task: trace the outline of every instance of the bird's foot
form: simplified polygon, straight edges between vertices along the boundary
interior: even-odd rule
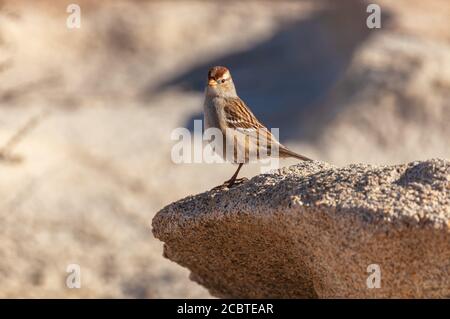
[[[224,182],[224,184],[227,188],[231,188],[236,185],[239,185],[249,180],[245,177],[242,178],[236,179],[233,181],[231,180]]]
[[[225,181],[222,185],[217,186],[212,189],[213,190],[231,189],[233,187],[241,184],[249,180],[245,177],[242,178],[236,179],[234,181],[232,180]]]

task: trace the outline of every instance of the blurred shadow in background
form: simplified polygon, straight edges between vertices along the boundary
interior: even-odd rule
[[[205,85],[205,77],[209,68],[215,65],[224,65],[230,69],[240,97],[247,103],[261,121],[269,127],[280,128],[280,139],[288,140],[314,139],[315,133],[320,132],[320,126],[326,125],[327,116],[315,118],[314,127],[311,126],[312,112],[323,102],[331,88],[344,74],[352,58],[353,53],[371,34],[366,25],[367,15],[366,11],[367,3],[359,0],[333,1],[321,1],[322,8],[307,18],[285,26],[270,39],[246,51],[229,54],[194,67],[182,74],[160,84],[154,91],[158,91],[177,86],[187,91],[203,92]],[[202,118],[202,113],[192,115],[185,126],[193,130],[193,120]],[[387,14],[382,17],[385,24],[389,18]],[[148,97],[152,95],[152,90],[144,96]]]

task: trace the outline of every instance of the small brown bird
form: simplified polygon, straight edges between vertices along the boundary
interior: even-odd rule
[[[210,69],[208,73],[208,81],[205,94],[204,109],[204,115],[205,129],[212,128],[217,128],[222,132],[224,148],[221,150],[216,150],[225,160],[229,160],[239,165],[235,173],[224,185],[230,187],[236,183],[238,174],[243,164],[248,163],[250,159],[260,159],[266,156],[276,156],[282,158],[291,157],[306,161],[312,160],[290,150],[277,141],[270,131],[258,120],[247,106],[238,96],[230,73],[226,67],[220,66],[215,66]],[[226,149],[230,150],[230,144],[232,152],[226,152]]]

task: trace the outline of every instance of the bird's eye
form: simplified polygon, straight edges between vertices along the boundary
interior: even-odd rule
[[[225,79],[222,79],[218,82],[223,83],[225,82]]]

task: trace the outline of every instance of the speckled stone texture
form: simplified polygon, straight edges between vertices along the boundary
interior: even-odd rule
[[[302,163],[268,174],[259,175],[246,182],[231,189],[213,190],[172,203],[157,213],[152,222],[154,236],[164,242],[164,253],[166,257],[191,270],[191,279],[208,288],[212,295],[220,297],[243,298],[320,298],[347,297],[364,298],[395,297],[399,298],[450,297],[450,161],[435,159],[394,166],[374,166],[358,164],[337,168],[322,162]],[[367,288],[368,268],[372,264],[378,264],[381,271],[381,288]]]

